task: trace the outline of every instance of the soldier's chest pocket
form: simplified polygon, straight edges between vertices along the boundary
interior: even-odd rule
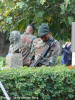
[[[52,49],[50,50],[49,50],[46,56],[47,57],[49,57],[53,55],[53,51],[55,50]]]

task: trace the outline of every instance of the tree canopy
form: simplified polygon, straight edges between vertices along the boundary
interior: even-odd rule
[[[71,25],[74,20],[75,22],[75,0],[0,0],[0,31],[3,32],[9,31],[9,32],[13,30],[20,30],[18,31],[22,32],[24,31],[26,26],[31,23],[33,23],[36,28],[36,34],[38,29],[38,28],[41,23],[47,23],[50,27],[50,31],[55,34],[58,33],[59,35],[60,40],[62,37],[62,35],[65,39],[67,36],[67,39],[70,38],[71,34]]]

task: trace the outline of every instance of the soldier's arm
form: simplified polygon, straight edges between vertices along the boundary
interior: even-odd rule
[[[52,66],[57,64],[58,57],[57,53],[56,55],[54,55],[49,58],[48,59],[49,65]]]
[[[51,66],[55,65],[56,60],[54,59],[57,57],[53,56],[49,58],[46,57],[44,58],[40,61],[41,66],[42,65]]]
[[[58,60],[58,57],[60,53],[60,46],[59,42],[57,42],[53,52],[52,51],[52,56],[47,59],[49,59],[49,63],[53,64],[51,65],[56,65]]]
[[[53,51],[49,51],[46,56],[46,57],[41,60],[42,65],[51,66],[56,65],[58,60],[58,58],[60,51],[60,46],[58,44],[54,49]]]
[[[57,64],[58,56],[59,55],[52,55],[54,56],[46,57],[44,58],[40,61],[41,65],[52,66]]]
[[[34,54],[35,56],[34,52],[34,48],[33,43],[32,45],[29,56],[28,57],[28,61],[27,62],[28,66],[32,63],[34,59]]]

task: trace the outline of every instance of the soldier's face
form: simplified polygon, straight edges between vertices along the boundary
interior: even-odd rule
[[[47,42],[51,35],[52,34],[47,34],[44,36],[40,38],[43,40],[43,42]]]
[[[42,42],[47,42],[48,38],[47,39],[47,35],[44,36],[40,38],[44,41]]]
[[[27,26],[26,30],[26,34],[27,33],[33,34],[33,28],[31,26]]]

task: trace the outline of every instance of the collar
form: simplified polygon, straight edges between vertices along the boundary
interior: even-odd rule
[[[52,36],[52,34],[48,40],[48,42],[53,42],[54,40]]]

